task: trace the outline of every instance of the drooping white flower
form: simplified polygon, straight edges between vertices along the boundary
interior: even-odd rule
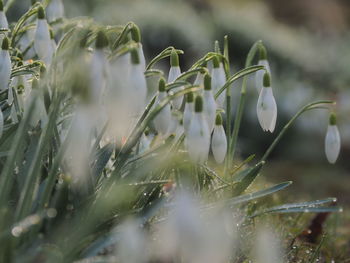
[[[7,37],[5,37],[2,42],[2,46],[0,52],[0,91],[7,89],[10,81],[11,73],[11,61],[9,51],[9,41]]]
[[[142,66],[143,70],[145,70],[146,66],[145,55],[144,57],[143,47],[141,41],[141,34],[140,30],[138,26],[134,24],[132,28],[131,29],[131,37],[133,41],[134,41],[138,44],[136,49],[137,49],[141,66]]]
[[[179,140],[184,133],[184,130],[183,119],[180,119],[178,122],[177,128],[175,134],[176,134],[175,137],[174,142],[175,140],[175,142]]]
[[[201,96],[197,96],[195,100],[195,112],[192,120],[187,134],[186,133],[187,139],[186,144],[190,159],[194,162],[202,164],[207,161],[209,152],[210,144],[210,135],[206,120],[205,119],[203,111],[203,100]]]
[[[216,110],[217,106],[214,97],[211,87],[211,78],[209,74],[204,75],[204,90],[203,94],[204,108],[204,115],[208,126],[210,135],[214,128],[216,114]]]
[[[325,151],[327,159],[331,164],[334,164],[338,158],[341,146],[341,140],[338,128],[336,124],[336,116],[333,112],[330,116],[330,118],[326,136],[325,141]]]
[[[184,114],[183,121],[185,133],[187,134],[188,130],[189,130],[190,124],[194,114],[194,94],[191,92],[186,95],[186,102],[184,110]]]
[[[171,112],[170,105],[166,104],[164,108],[158,113],[154,120],[155,129],[161,134],[164,135],[168,134],[169,130],[169,127],[171,123]],[[165,88],[166,84],[164,79],[162,77],[159,82],[159,86],[156,105],[157,104],[159,104],[163,99],[167,97],[167,93]]]
[[[224,85],[225,85],[226,81],[225,71],[222,62],[221,64],[218,57],[214,57],[213,61],[212,78],[212,89],[215,95]],[[224,108],[225,106],[226,94],[226,90],[219,95],[219,96],[216,100],[217,106],[220,108]]]
[[[49,22],[52,22],[56,20],[64,17],[64,6],[62,0],[51,0],[46,8],[47,18]]]
[[[9,28],[8,23],[8,21],[5,13],[3,9],[4,9],[3,2],[4,1],[0,0],[0,28],[3,29],[7,29]],[[1,33],[0,36],[0,42],[2,42],[4,38],[4,34]]]
[[[211,146],[215,161],[218,163],[222,163],[224,161],[227,151],[227,140],[225,132],[222,123],[222,118],[220,112],[216,117],[215,125],[212,137]]]
[[[168,78],[168,83],[171,83],[175,81],[181,74],[181,70],[179,64],[179,59],[178,55],[175,50],[172,50],[171,56],[170,59],[170,63],[171,67],[170,68]],[[179,110],[181,108],[183,101],[184,96],[180,96],[176,98],[172,101],[172,103],[174,108]],[[182,90],[185,88],[182,86],[178,87],[177,87],[172,90],[173,92],[177,92]]]
[[[25,103],[25,112],[28,111],[29,107],[34,102],[34,106],[30,121],[31,126],[36,126],[40,120],[41,122],[41,127],[44,127],[48,120],[48,118],[45,106],[44,101],[43,95],[40,89],[40,85],[38,80],[37,79],[33,79],[32,84],[32,88],[28,98]]]
[[[268,72],[270,75],[271,77],[271,72],[268,60],[267,59],[267,52],[265,47],[264,46],[260,46],[259,51],[259,58],[258,65],[263,66],[266,68],[258,71],[257,71],[255,76],[256,86],[257,91],[260,92],[262,88],[264,76],[265,72]]]
[[[147,85],[145,77],[144,72],[143,66],[140,64],[140,60],[139,55],[137,49],[131,49],[131,64],[129,69],[128,78],[129,92],[128,96],[130,96],[128,101],[133,101],[132,104],[133,109],[132,110],[132,117],[137,119],[142,113],[145,108],[146,104],[147,92]]]
[[[264,131],[268,131],[273,132],[275,128],[277,117],[277,107],[271,86],[271,82],[269,73],[265,73],[263,83],[263,87],[260,92],[257,105],[257,114],[259,122],[261,126]]]
[[[38,13],[38,17],[34,40],[34,48],[40,60],[44,61],[46,65],[50,65],[52,60],[53,54],[52,45],[49,28],[47,21],[45,17],[45,12],[43,8],[39,6]]]

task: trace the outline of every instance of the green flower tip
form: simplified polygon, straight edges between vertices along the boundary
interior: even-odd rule
[[[209,74],[205,74],[204,79],[204,89],[207,90],[211,90],[211,76]]]
[[[195,102],[195,112],[198,113],[203,111],[203,100],[201,96],[200,95],[196,97]]]
[[[193,92],[189,92],[186,97],[186,103],[193,103],[194,100],[194,96]]]
[[[38,19],[45,19],[45,12],[43,7],[41,5],[38,9],[37,13]]]
[[[265,47],[261,44],[259,50],[259,60],[266,60],[267,58],[267,51]]]
[[[95,45],[96,49],[102,49],[108,46],[109,44],[109,42],[107,36],[104,31],[102,31],[102,30],[98,32],[97,35],[96,41]]]
[[[179,67],[179,57],[175,49],[173,49],[171,53],[170,62],[171,67]]]
[[[266,87],[271,87],[271,79],[270,74],[266,72],[264,75],[263,82],[263,86]]]
[[[335,113],[333,111],[330,115],[329,120],[329,124],[332,125],[336,125],[337,121],[337,118]]]
[[[130,54],[131,52],[131,63],[135,65],[136,64],[140,64],[140,59],[138,51],[136,48],[132,48],[134,49],[131,49]]]
[[[164,78],[160,78],[159,82],[158,91],[161,92],[165,92],[166,90],[166,82]]]
[[[136,43],[140,43],[141,41],[141,33],[139,27],[136,25],[134,25],[131,29],[131,36],[132,40],[136,42]]]
[[[9,50],[9,39],[6,37],[5,37],[2,42],[2,50]]]
[[[220,66],[220,61],[218,57],[216,55],[213,59],[213,67],[215,68],[219,68]]]
[[[54,33],[52,29],[49,30],[50,34],[50,38],[53,39],[54,37]]]
[[[3,11],[4,7],[3,5],[3,1],[1,0],[0,1],[0,11]]]
[[[32,89],[38,89],[39,87],[39,80],[35,78],[32,80]]]
[[[42,64],[40,68],[40,74],[43,75],[45,74],[47,70],[45,65]]]
[[[221,126],[223,123],[222,117],[220,113],[217,113],[215,123],[217,126]]]

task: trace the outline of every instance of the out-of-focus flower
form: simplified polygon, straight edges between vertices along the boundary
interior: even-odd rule
[[[142,135],[140,139],[139,152],[141,154],[145,152],[150,148],[151,144],[151,139],[150,137],[149,132],[147,129]]]
[[[265,47],[261,45],[259,47],[259,58],[258,65],[263,66],[266,68],[256,72],[256,79],[255,77],[256,84],[256,88],[258,92],[260,92],[262,88],[263,81],[265,72],[268,72],[271,76],[271,72],[269,63],[267,59],[267,52]]]
[[[157,131],[164,136],[168,133],[170,124],[171,124],[171,111],[170,106],[168,103],[158,114],[155,118],[154,120],[154,124]],[[165,88],[166,84],[166,83],[163,77],[159,81],[159,85],[157,99],[156,105],[160,103],[163,99],[167,97],[167,93]]]
[[[7,89],[10,81],[11,73],[11,61],[9,51],[9,41],[7,37],[5,37],[2,42],[2,44],[0,52],[0,91]]]
[[[40,6],[38,9],[38,17],[34,40],[34,48],[40,60],[44,61],[46,65],[50,65],[52,60],[53,54],[52,45],[49,28],[47,21],[45,17],[45,13],[44,8]]]
[[[25,111],[28,111],[29,107],[33,102],[34,104],[34,108],[32,113],[31,116],[30,122],[31,126],[36,126],[40,120],[41,122],[41,127],[42,127],[47,123],[48,119],[48,118],[44,102],[44,100],[42,92],[40,89],[40,84],[38,80],[37,79],[33,79],[32,83],[32,87],[31,91],[29,95],[29,99],[26,100],[25,107]]]
[[[214,57],[213,62],[213,67],[211,77],[212,75],[212,89],[215,95],[222,87],[223,87],[226,82],[226,78],[224,68],[218,57]],[[219,97],[216,100],[217,106],[220,108],[224,108],[225,106],[226,93],[226,89],[225,91],[221,93]]]
[[[187,148],[190,158],[193,162],[202,164],[207,161],[209,152],[210,142],[210,135],[207,123],[204,116],[203,109],[203,100],[200,95],[195,98],[195,112],[192,120],[190,124],[189,129],[186,135],[187,137]]]
[[[210,135],[214,128],[216,113],[216,104],[213,93],[211,87],[211,78],[209,74],[205,74],[204,79],[204,90],[203,94],[204,108],[204,115],[208,126]]]
[[[257,237],[255,241],[255,249],[254,253],[255,258],[254,262],[261,263],[282,263],[283,261],[283,257],[282,248],[280,244],[280,241],[273,232],[269,229],[265,227],[263,227],[259,229],[258,228]]]
[[[3,0],[0,0],[0,28],[2,29],[6,29],[10,28],[8,26],[8,21],[5,13],[3,9],[4,9],[3,2]],[[4,34],[1,33],[0,36],[0,42],[2,42],[4,38]]]
[[[183,121],[185,133],[187,134],[190,126],[190,124],[194,114],[194,94],[191,92],[186,95],[186,102],[184,110],[184,114]]]
[[[259,122],[261,126],[264,131],[268,131],[273,132],[275,128],[277,117],[277,107],[271,86],[271,82],[270,75],[269,73],[265,73],[263,81],[263,87],[260,92],[257,105],[257,114]]]
[[[179,77],[181,74],[181,70],[179,64],[179,59],[178,55],[175,50],[172,50],[170,60],[170,68],[168,78],[168,82],[171,83],[175,81],[177,77]],[[172,102],[172,103],[175,109],[180,109],[180,108],[182,105],[183,100],[183,96],[182,96],[175,98]],[[181,87],[177,87],[172,90],[173,92],[177,92],[183,90],[184,88],[182,85]]]
[[[225,132],[222,123],[222,118],[220,113],[218,113],[216,117],[214,130],[213,132],[211,144],[211,148],[214,156],[215,161],[218,163],[222,163],[224,160],[226,155],[227,149],[227,140]]]
[[[338,128],[336,122],[336,115],[332,112],[329,119],[329,123],[325,139],[325,151],[327,159],[331,164],[334,164],[338,158],[341,146],[341,140]]]
[[[46,8],[47,20],[50,22],[52,22],[56,20],[64,17],[64,6],[62,2],[62,0],[51,0]]]

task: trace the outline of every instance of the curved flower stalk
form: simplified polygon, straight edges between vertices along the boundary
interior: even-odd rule
[[[213,59],[213,67],[211,75],[212,76],[212,80],[211,85],[212,83],[212,89],[215,94],[217,92],[225,85],[226,81],[225,71],[223,65],[217,56],[216,55]],[[216,100],[217,105],[218,107],[223,109],[225,108],[226,90],[220,94]]]
[[[170,68],[168,78],[168,83],[172,83],[173,82],[181,75],[181,70],[179,64],[179,58],[177,52],[173,49],[171,53],[170,60]],[[173,107],[178,110],[181,108],[183,101],[183,96],[182,96],[173,100],[172,103]],[[183,88],[185,87],[181,86],[173,89],[173,92],[175,92],[185,89]]]
[[[3,29],[7,29],[9,28],[8,23],[8,21],[6,15],[4,11],[3,1],[1,0],[0,1],[0,28]],[[4,34],[1,33],[0,36],[0,42],[2,42],[4,38]]]
[[[220,164],[224,162],[227,151],[227,140],[223,125],[222,117],[220,113],[218,113],[216,117],[214,130],[213,132],[211,144],[211,148],[214,156],[215,161]]]
[[[256,72],[255,80],[256,82],[256,88],[258,92],[260,92],[262,87],[264,76],[265,72],[269,73],[271,77],[271,72],[269,63],[267,59],[267,51],[265,47],[260,42],[259,49],[259,58],[258,65],[266,67],[265,68],[265,70],[260,70]]]
[[[64,6],[62,2],[62,0],[51,0],[46,8],[47,19],[50,23],[56,20],[64,17]]]
[[[138,54],[141,66],[144,71],[146,67],[145,55],[144,57],[143,47],[141,41],[141,34],[140,30],[138,26],[134,24],[130,32],[131,32],[131,36],[132,40],[133,40],[138,44],[137,47]]]
[[[45,15],[45,11],[41,5],[38,9],[38,17],[34,40],[34,49],[40,60],[44,61],[44,63],[48,66],[51,64],[53,55],[52,45],[49,28]]]
[[[127,102],[133,101],[132,117],[136,119],[141,115],[146,105],[147,92],[147,88],[146,79],[144,73],[144,69],[140,61],[139,53],[136,49],[132,49],[130,55],[131,61],[131,65],[129,70],[128,77],[129,92],[128,97],[131,99]]]
[[[268,131],[273,132],[275,128],[277,117],[277,107],[271,86],[270,74],[269,73],[265,73],[263,83],[263,87],[260,92],[257,105],[257,113],[259,122],[261,126],[264,131]]]
[[[171,123],[171,111],[170,106],[168,103],[158,114],[155,118],[154,121],[155,128],[159,134],[163,135],[164,136],[168,134],[170,125]],[[156,105],[158,105],[166,96],[167,98],[167,93],[165,88],[166,84],[166,83],[163,77],[159,81],[159,85],[157,98]]]
[[[189,130],[190,124],[194,114],[194,94],[191,92],[186,95],[186,101],[184,110],[184,114],[183,121],[185,133],[187,134]]]
[[[2,44],[0,52],[0,91],[6,90],[8,87],[10,81],[11,75],[11,62],[9,50],[9,41],[7,37],[5,37],[2,42]]]
[[[204,79],[204,90],[203,94],[204,106],[204,115],[208,125],[209,133],[211,134],[214,128],[216,113],[216,104],[213,93],[211,87],[211,78],[209,74],[205,74]]]
[[[334,164],[338,158],[341,146],[341,141],[339,132],[336,121],[336,115],[332,112],[329,119],[329,123],[325,139],[325,151],[327,159],[329,163]]]
[[[206,120],[205,119],[203,111],[203,100],[201,96],[197,96],[195,100],[195,112],[188,131],[186,136],[187,136],[186,144],[190,159],[196,163],[202,164],[207,161],[209,152],[210,144],[210,135]]]

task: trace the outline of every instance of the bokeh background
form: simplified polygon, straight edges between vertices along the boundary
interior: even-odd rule
[[[180,58],[183,71],[206,52],[213,50],[215,40],[222,41],[224,35],[228,34],[230,42],[230,55],[234,70],[242,69],[247,52],[255,41],[261,39],[267,48],[272,71],[273,86],[279,110],[277,131],[282,128],[291,116],[305,103],[319,99],[333,99],[337,101],[338,122],[342,139],[342,151],[336,166],[328,164],[324,154],[324,139],[328,123],[328,111],[310,112],[302,116],[277,148],[264,172],[268,180],[279,182],[286,180],[294,180],[294,185],[289,189],[292,198],[299,200],[303,198],[312,199],[335,196],[344,207],[350,207],[350,164],[349,160],[350,144],[350,17],[350,0],[295,0],[291,1],[269,0],[84,0],[65,0],[67,17],[90,15],[103,24],[124,24],[132,20],[141,27],[146,57],[152,57],[168,46],[172,45],[185,51],[185,55]],[[246,112],[240,137],[239,152],[243,158],[255,152],[259,158],[277,134],[264,134],[258,124],[255,111],[257,96],[254,81],[250,81],[248,109]],[[31,2],[27,0],[27,4],[20,1],[10,11],[9,18],[16,19]],[[236,104],[239,83],[233,87],[234,99]]]

